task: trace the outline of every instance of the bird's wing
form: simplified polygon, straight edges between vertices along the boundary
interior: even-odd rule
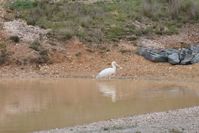
[[[114,69],[112,68],[107,68],[103,70],[96,76],[96,78],[100,78],[112,75],[114,73]]]

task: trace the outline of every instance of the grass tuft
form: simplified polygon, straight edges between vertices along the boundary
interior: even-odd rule
[[[64,41],[70,39],[74,36],[78,37],[82,41],[94,43],[111,42],[118,41],[122,39],[129,39],[130,36],[136,38],[140,36],[151,34],[158,34],[162,35],[167,34],[176,34],[181,26],[186,23],[194,23],[198,22],[199,16],[199,1],[189,0],[112,0],[112,2],[98,2],[86,4],[77,0],[75,1],[71,1],[61,0],[57,2],[53,3],[47,0],[16,0],[8,4],[8,7],[12,9],[17,13],[19,17],[26,20],[29,24],[33,25],[37,25],[43,28],[48,28],[52,29],[51,36]],[[138,21],[140,25],[134,26],[133,24]]]
[[[21,9],[23,10],[24,9],[29,9],[34,7],[37,6],[37,2],[33,0],[17,0],[10,2],[9,7],[9,8],[14,10],[15,9],[19,9],[17,10]]]

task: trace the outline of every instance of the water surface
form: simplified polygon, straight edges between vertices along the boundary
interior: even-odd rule
[[[150,80],[119,80],[99,81],[88,79],[34,79],[30,80],[0,80],[0,133],[22,133],[41,130],[70,126],[114,118],[157,111],[166,111],[171,109],[175,109],[199,105],[199,84],[195,82],[154,81]]]

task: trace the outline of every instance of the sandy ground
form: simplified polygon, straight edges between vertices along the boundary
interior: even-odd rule
[[[157,63],[151,62],[136,54],[138,46],[137,47],[138,42],[130,42],[122,41],[117,44],[102,44],[98,45],[94,43],[92,47],[88,47],[88,44],[84,44],[75,39],[68,41],[63,45],[63,51],[59,52],[55,52],[51,59],[54,63],[52,64],[44,65],[24,65],[6,64],[0,67],[0,78],[39,78],[43,77],[52,78],[66,78],[70,77],[87,78],[95,78],[95,75],[101,70],[107,67],[111,67],[111,62],[116,61],[124,69],[118,70],[116,76],[113,78],[119,78],[126,79],[124,78],[139,79],[146,79],[179,80],[192,80],[199,81],[199,64],[189,65],[184,66],[180,65],[171,65],[167,63]],[[178,35],[166,36],[161,36],[150,38],[150,40],[154,40],[163,47],[182,47],[186,44],[191,44],[199,42],[199,25],[185,27]],[[17,45],[13,44],[9,44],[12,46],[7,46],[15,53],[13,58],[20,58],[26,55],[27,50],[24,50],[26,44]]]
[[[97,122],[86,125],[84,125],[72,127],[60,129],[55,129],[47,131],[42,131],[37,133],[103,133],[157,133],[155,132],[161,133],[195,133],[199,132],[199,107],[192,107],[194,108],[181,109],[173,111],[154,113],[128,117],[124,118],[117,119],[113,119],[106,121]]]
[[[87,55],[82,55],[83,57],[79,59],[72,59],[73,61],[71,63],[67,62],[48,65],[28,66],[2,66],[0,69],[0,78],[66,78],[70,77],[77,78],[75,77],[82,78],[95,78],[95,76],[102,68],[110,67],[110,63],[114,60],[124,69],[118,70],[116,76],[112,78],[119,78],[124,79],[128,78],[135,79],[142,79],[165,80],[184,80],[199,81],[199,64],[190,65],[182,66],[177,66],[171,65],[167,63],[155,63],[148,61],[141,57],[133,53],[131,54],[122,54],[118,52],[113,51],[105,55],[101,55],[104,57]],[[71,58],[76,58],[75,56]]]

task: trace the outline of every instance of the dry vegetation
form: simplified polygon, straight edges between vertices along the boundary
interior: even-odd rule
[[[135,55],[136,47],[135,47],[137,39],[144,37],[156,38],[159,41],[170,46],[169,44],[175,45],[179,43],[179,39],[190,43],[194,40],[195,43],[199,40],[196,36],[197,30],[195,31],[188,27],[189,31],[194,31],[194,37],[190,37],[183,32],[177,35],[185,25],[197,25],[199,17],[198,7],[199,1],[197,0],[118,0],[105,0],[92,2],[88,1],[70,0],[10,0],[3,6],[7,13],[4,20],[9,21],[20,19],[26,20],[27,24],[30,26],[38,26],[44,29],[52,29],[48,33],[45,39],[40,38],[29,42],[25,41],[19,36],[10,36],[4,35],[4,31],[0,31],[0,65],[17,64],[17,65],[40,64],[44,64],[59,63],[65,63],[67,72],[71,70],[76,71],[80,64],[84,64],[83,70],[88,71],[97,70],[102,67],[107,66],[113,59],[124,64],[129,65],[128,70],[123,73],[122,76],[128,76],[127,71],[131,71],[131,62],[140,62],[136,68],[137,70],[143,63],[147,66],[151,66],[148,63],[140,61],[141,59]],[[98,66],[94,65],[97,61],[95,59],[99,59]],[[144,72],[153,73],[148,70]],[[132,73],[138,75],[134,70]],[[154,69],[152,70],[153,64],[150,69],[154,72]],[[124,44],[123,41],[128,43]]]
[[[198,21],[199,15],[199,1],[191,0],[124,0],[126,1],[119,0],[115,0],[104,2],[105,1],[100,1],[88,4],[82,2],[77,0],[72,2],[69,0],[61,0],[54,2],[47,0],[15,0],[14,2],[8,3],[7,7],[15,12],[15,18],[21,18],[26,20],[29,24],[34,25],[38,25],[43,28],[49,28],[53,30],[49,35],[50,37],[54,37],[62,40],[66,40],[70,39],[74,36],[78,37],[81,41],[95,43],[100,43],[107,42],[118,41],[122,39],[133,40],[140,36],[146,35],[157,34],[170,34],[177,33],[179,28],[183,26],[186,23],[194,23]]]

